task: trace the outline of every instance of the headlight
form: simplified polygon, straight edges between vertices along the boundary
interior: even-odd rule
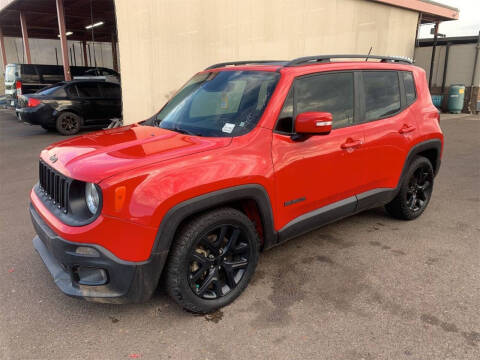
[[[96,214],[98,209],[100,200],[99,199],[99,194],[95,184],[91,183],[86,183],[85,188],[85,197],[88,209],[92,214]]]

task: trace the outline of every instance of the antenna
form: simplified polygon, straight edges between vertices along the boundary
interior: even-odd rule
[[[368,59],[371,53],[373,47],[371,46],[366,58],[365,61],[368,61]]]

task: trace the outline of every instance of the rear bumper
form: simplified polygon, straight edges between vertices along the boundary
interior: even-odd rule
[[[26,107],[24,108],[17,108],[16,111],[17,118],[22,121],[27,122],[33,125],[55,126],[55,119],[53,115],[53,110],[48,106],[43,104],[36,107],[30,108]]]
[[[33,225],[37,234],[33,240],[33,244],[52,276],[59,289],[67,295],[98,302],[121,303],[142,302],[148,300],[156,289],[162,268],[166,259],[166,253],[157,254],[147,261],[138,263],[124,261],[115,257],[112,253],[98,245],[81,243],[75,243],[67,241],[58,236],[42,219],[34,207],[30,203],[30,212]]]

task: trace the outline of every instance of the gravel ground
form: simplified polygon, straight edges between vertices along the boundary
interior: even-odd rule
[[[43,147],[64,137],[17,122],[11,111],[0,110],[0,358],[5,359],[254,359],[480,359],[480,353],[480,116],[442,116],[442,124],[446,137],[445,153],[431,203],[422,217],[410,223],[391,219],[379,208],[341,221],[296,239],[262,254],[253,282],[235,303],[210,316],[194,316],[181,310],[160,290],[149,303],[137,305],[111,305],[90,303],[65,296],[57,289],[31,242],[34,235],[28,212],[28,194],[37,178],[38,153]]]

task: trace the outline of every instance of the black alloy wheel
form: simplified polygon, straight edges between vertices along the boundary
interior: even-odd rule
[[[260,251],[260,241],[254,224],[244,213],[236,209],[225,207],[209,211],[194,217],[182,226],[175,239],[170,251],[165,276],[165,281],[167,292],[177,303],[190,312],[199,313],[210,313],[234,301],[243,291],[247,286],[255,271]]]
[[[215,299],[226,295],[236,288],[244,275],[248,266],[250,247],[248,241],[245,240],[245,233],[237,226],[227,224],[223,224],[219,226],[216,226],[201,237],[191,253],[188,279],[190,287],[196,295],[204,299]]]
[[[410,165],[405,175],[404,180],[395,198],[385,206],[386,210],[394,217],[405,220],[412,220],[420,216],[426,208],[432,195],[434,180],[434,172],[431,162],[426,158],[421,156],[417,156]]]
[[[421,167],[417,168],[411,177],[408,184],[408,189],[406,193],[407,197],[406,201],[408,206],[412,212],[417,212],[421,210],[425,207],[427,202],[430,198],[433,188],[433,184],[431,170],[428,166],[424,165]]]

